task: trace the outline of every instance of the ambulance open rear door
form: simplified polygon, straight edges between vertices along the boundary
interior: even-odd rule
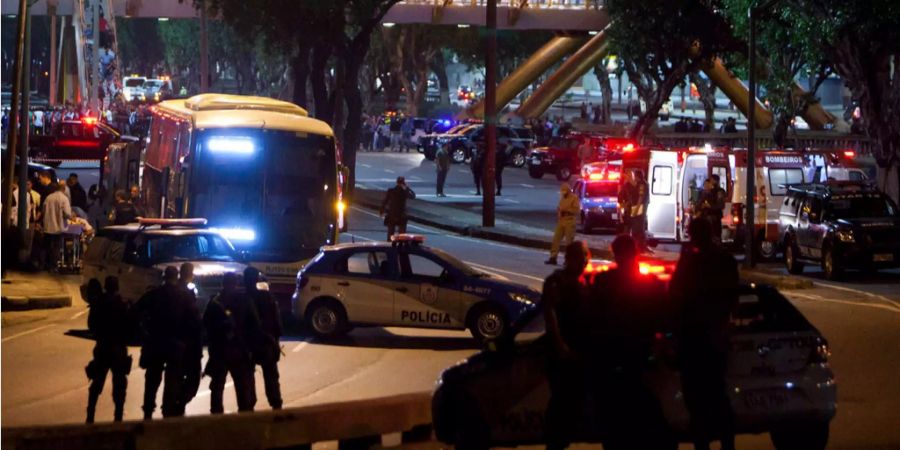
[[[648,231],[652,236],[658,239],[677,239],[677,225],[676,218],[678,214],[677,201],[676,177],[678,165],[678,153],[670,151],[652,151],[651,154],[647,177],[649,188],[649,204],[647,213]]]

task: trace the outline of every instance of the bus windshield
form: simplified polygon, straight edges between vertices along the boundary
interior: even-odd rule
[[[248,251],[252,259],[279,262],[293,261],[313,256],[322,245],[331,243],[335,232],[337,178],[334,141],[329,137],[289,131],[229,128],[202,131],[199,135],[196,166],[191,184],[193,216],[207,218],[211,227],[216,228],[232,241],[236,248]]]

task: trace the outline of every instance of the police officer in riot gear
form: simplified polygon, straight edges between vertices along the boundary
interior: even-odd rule
[[[679,335],[679,363],[685,403],[691,416],[690,427],[696,450],[708,449],[710,440],[720,439],[722,450],[734,449],[734,435],[733,414],[727,394],[726,373],[729,345],[730,313],[737,304],[739,275],[736,261],[733,256],[717,247],[713,242],[711,229],[708,221],[696,220],[689,225],[690,245],[684,249],[670,284],[670,294],[674,305]]]
[[[96,341],[93,353],[94,358],[85,369],[90,381],[86,423],[94,422],[97,401],[103,389],[108,372],[112,372],[112,393],[114,404],[114,421],[122,421],[127,387],[127,377],[131,369],[132,359],[128,352],[127,347],[132,328],[130,324],[128,306],[119,294],[118,278],[110,276],[105,279],[106,294],[95,295],[98,287],[92,289],[96,298],[90,298],[90,312],[88,318],[88,327]]]
[[[238,291],[238,274],[226,273],[223,279],[223,288],[221,293],[208,304],[204,316],[204,323],[207,329],[209,358],[204,372],[210,376],[211,405],[209,410],[213,414],[224,413],[223,396],[226,377],[230,372],[234,384],[239,412],[252,411],[256,402],[252,347],[259,340],[260,332],[259,319],[251,299],[246,295]]]
[[[607,426],[603,449],[652,449],[671,448],[674,442],[657,399],[642,381],[642,376],[648,369],[656,334],[666,328],[667,307],[665,285],[655,277],[640,274],[639,269],[637,244],[632,236],[620,235],[612,243],[616,267],[607,271],[596,274],[590,284],[590,297],[585,303],[584,321],[595,325],[591,328],[587,356],[589,374],[595,374],[591,383],[595,391],[595,405],[601,405],[601,421]]]
[[[178,282],[179,270],[169,265],[164,272],[164,284],[148,292],[136,303],[136,310],[141,316],[145,335],[141,351],[140,366],[146,370],[143,411],[145,420],[151,419],[156,406],[156,395],[165,374],[162,411],[164,417],[184,416],[184,393],[185,363],[188,350],[202,331],[199,313],[194,303],[186,296]]]
[[[542,300],[547,334],[551,341],[552,351],[548,369],[548,374],[551,396],[547,411],[546,430],[546,444],[548,449],[564,449],[569,445],[576,426],[581,422],[584,405],[584,400],[587,389],[587,382],[582,352],[584,343],[586,326],[581,319],[582,303],[586,294],[582,276],[586,265],[590,258],[590,253],[583,241],[574,241],[566,247],[564,268],[555,271],[545,280],[542,292]]]
[[[260,366],[263,374],[266,397],[270,406],[276,410],[281,409],[283,403],[280,390],[278,364],[281,352],[279,340],[283,333],[283,327],[279,307],[268,291],[258,290],[257,285],[259,278],[259,270],[253,267],[247,267],[244,272],[244,283],[246,293],[252,300],[259,317],[261,332],[253,352],[254,363]]]

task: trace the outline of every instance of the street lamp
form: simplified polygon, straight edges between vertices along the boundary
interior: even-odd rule
[[[745,266],[750,267],[755,267],[755,242],[756,238],[755,227],[755,197],[756,193],[755,176],[756,150],[755,128],[756,97],[756,28],[755,23],[759,12],[770,8],[781,0],[769,0],[761,5],[751,4],[748,9],[749,49],[748,64],[749,68],[748,85],[748,131],[746,209],[745,232]]]

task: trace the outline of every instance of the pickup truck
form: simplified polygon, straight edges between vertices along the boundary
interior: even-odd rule
[[[92,117],[86,117],[79,120],[65,120],[54,126],[52,132],[46,135],[34,135],[30,137],[31,159],[48,163],[56,163],[67,160],[95,160],[99,161],[103,159],[110,144],[121,142],[135,142],[138,138],[122,135],[114,129]]]

